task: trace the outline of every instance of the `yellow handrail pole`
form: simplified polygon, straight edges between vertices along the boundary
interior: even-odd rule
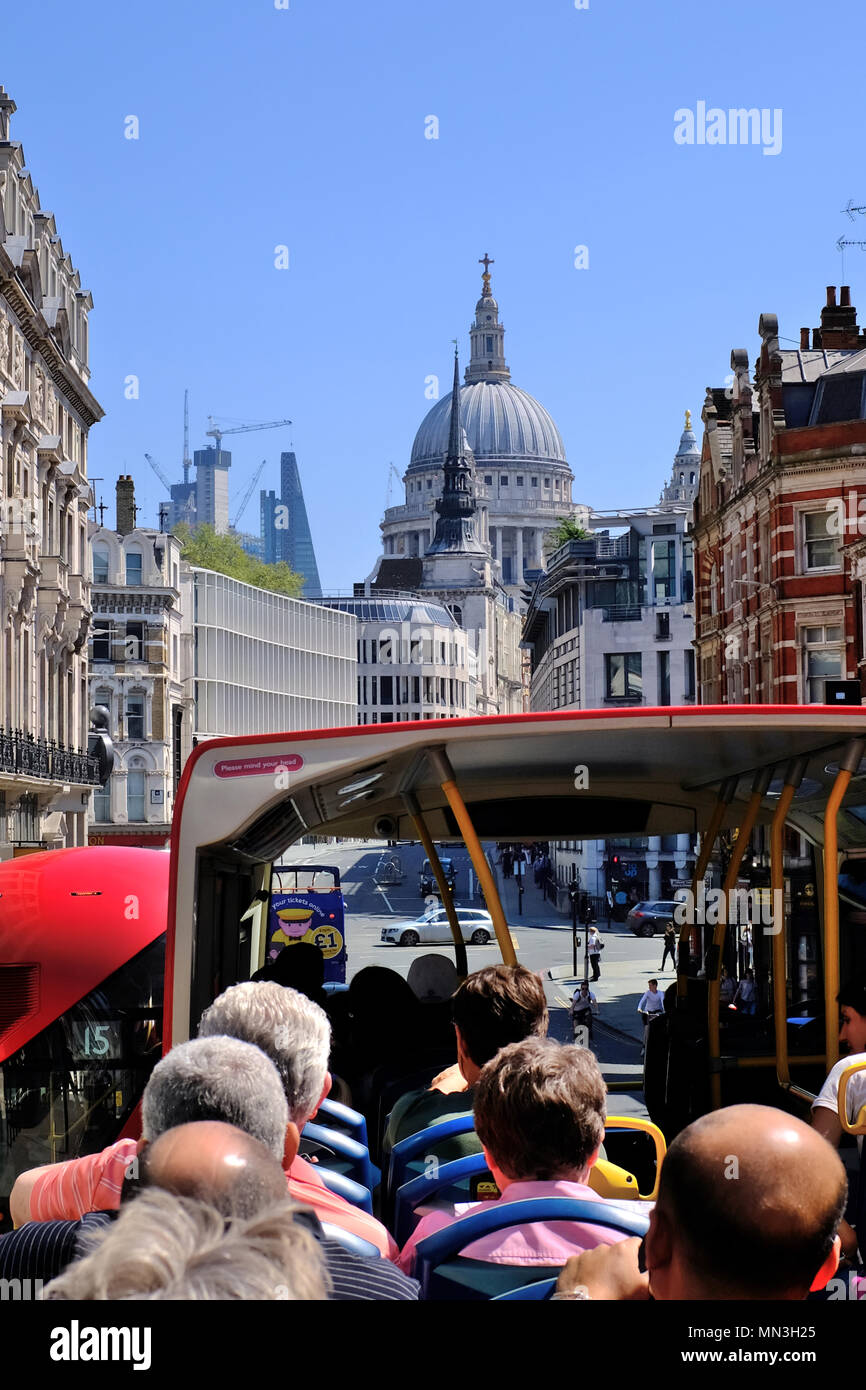
[[[721,1076],[719,1068],[721,1054],[719,1005],[720,1001],[720,973],[721,959],[730,917],[730,894],[736,884],[739,868],[757,818],[760,807],[770,781],[771,769],[767,768],[756,774],[752,792],[740,825],[722,887],[723,895],[719,919],[715,925],[711,950],[707,959],[708,995],[708,1031],[711,1101],[712,1109],[721,1108]]]
[[[462,796],[457,785],[449,759],[443,749],[428,750],[428,757],[456,820],[483,892],[493,923],[504,964],[515,966],[517,962],[513,944],[495,882]]]
[[[693,910],[697,900],[698,886],[703,880],[726,809],[732,799],[736,786],[736,779],[728,779],[722,784],[706,831],[701,838],[701,846],[696,863],[692,881],[691,900]],[[687,955],[686,944],[695,923],[687,920],[682,924],[678,946],[677,975],[677,993],[678,1003],[684,1004],[688,988],[688,977],[686,971]]]
[[[786,942],[784,903],[784,871],[783,858],[785,822],[794,794],[802,779],[805,768],[805,759],[799,758],[789,763],[771,826],[771,908],[773,915],[772,951],[773,981],[773,1005],[777,1080],[784,1089],[790,1085],[790,1068],[787,1037]]]
[[[838,811],[846,793],[853,774],[859,766],[864,751],[864,739],[854,739],[847,746],[826,805],[824,825],[823,864],[824,875],[823,890],[824,922],[824,988],[826,1065],[828,1070],[838,1061],[838,1013],[836,997],[839,989],[840,954],[839,949],[838,852]]]
[[[407,792],[403,797],[404,803],[416,829],[417,834],[429,861],[440,892],[442,903],[445,909],[454,943],[456,972],[461,982],[467,978],[468,966],[466,948],[456,913],[450,888],[445,877],[437,850],[426,826],[417,800],[413,794]]]

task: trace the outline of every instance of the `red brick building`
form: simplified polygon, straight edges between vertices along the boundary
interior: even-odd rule
[[[704,408],[700,485],[694,512],[697,674],[700,703],[822,703],[826,679],[856,678],[861,674],[863,585],[866,569],[866,337],[858,326],[848,287],[842,286],[837,306],[835,287],[829,287],[819,329],[800,329],[800,348],[781,348],[776,315],[763,314],[759,320],[760,353],[751,376],[747,351],[734,349],[728,387],[708,390]]]

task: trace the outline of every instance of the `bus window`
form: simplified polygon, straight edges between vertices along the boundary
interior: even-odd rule
[[[33,1167],[94,1153],[116,1140],[134,1112],[151,1071],[161,1054],[165,935],[160,936],[0,1065],[0,1230],[8,1227],[8,1199],[17,1174]]]

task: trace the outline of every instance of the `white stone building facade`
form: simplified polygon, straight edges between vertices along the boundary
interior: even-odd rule
[[[357,722],[361,724],[464,717],[476,713],[477,661],[470,637],[457,623],[449,608],[418,596],[376,592],[369,595],[321,599],[321,604],[355,616],[358,623]]]
[[[115,749],[115,766],[107,786],[96,791],[91,805],[89,842],[157,847],[167,841],[180,774],[192,745],[192,641],[184,626],[180,605],[181,543],[174,536],[134,526],[134,506],[131,478],[119,479],[117,530],[99,527],[92,534],[93,580],[93,622],[90,637],[90,701],[109,710],[109,730]]]
[[[90,614],[90,572],[87,531],[91,494],[87,479],[87,431],[104,413],[89,388],[89,314],[93,302],[59,237],[53,214],[42,209],[19,143],[11,139],[10,124],[16,105],[0,86],[0,859],[34,849],[85,844],[88,796],[97,779],[95,760],[87,758],[88,720],[86,637]]]
[[[357,623],[356,616],[264,590],[212,571],[184,566],[181,576],[181,611],[191,636],[195,739],[345,726],[357,723]]]

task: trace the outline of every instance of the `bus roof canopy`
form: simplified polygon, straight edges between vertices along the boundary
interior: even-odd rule
[[[173,850],[181,855],[209,844],[249,862],[269,860],[305,834],[396,839],[417,839],[405,798],[414,796],[434,840],[454,839],[460,834],[441,787],[442,770],[430,753],[440,749],[447,757],[478,834],[493,841],[698,833],[706,823],[723,783],[736,779],[724,826],[737,825],[757,772],[772,767],[773,777],[762,805],[758,823],[770,821],[786,770],[795,758],[805,759],[805,772],[787,820],[816,843],[822,842],[822,811],[847,744],[866,735],[866,710],[820,706],[723,706],[717,707],[593,710],[379,726],[212,741],[199,746],[187,764],[175,817]],[[839,818],[840,847],[866,846],[866,760],[853,778]]]

